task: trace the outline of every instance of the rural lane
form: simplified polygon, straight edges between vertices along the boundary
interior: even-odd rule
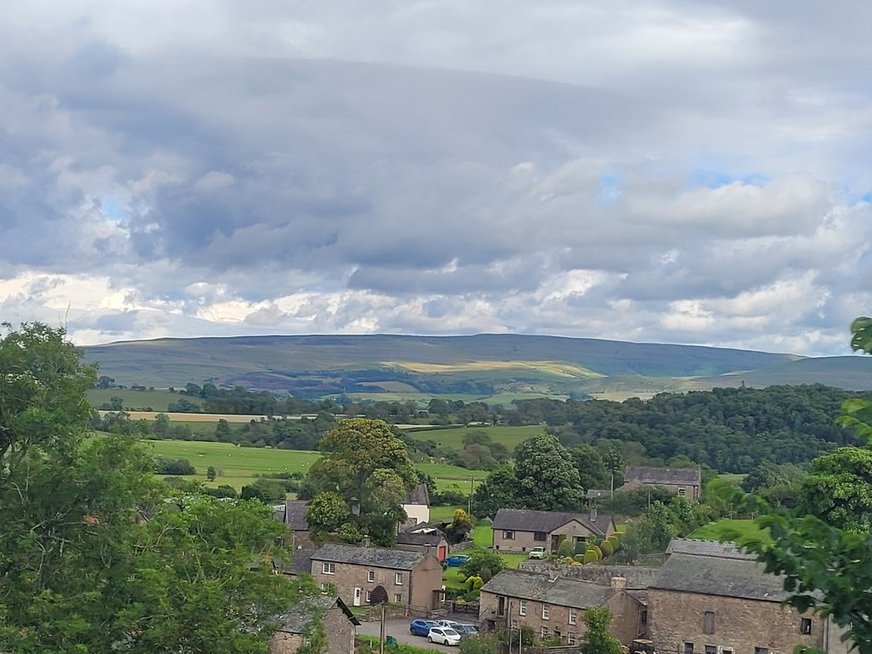
[[[422,648],[426,648],[441,652],[450,652],[457,653],[459,648],[429,643],[425,637],[414,636],[409,633],[409,625],[411,618],[386,619],[386,635],[393,636],[399,643],[411,645]],[[378,637],[379,633],[379,621],[369,621],[361,623],[357,630],[358,635]]]

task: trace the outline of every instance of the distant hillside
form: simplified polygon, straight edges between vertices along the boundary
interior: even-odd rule
[[[802,359],[796,355],[694,346],[651,344],[544,336],[490,335],[433,337],[382,335],[352,336],[278,336],[178,339],[124,342],[85,348],[87,360],[100,362],[102,373],[125,385],[138,384],[157,387],[181,386],[188,382],[240,385],[312,396],[339,393],[389,395],[393,398],[423,394],[473,397],[543,395],[560,396],[615,393],[629,395],[737,384],[758,385],[819,381],[825,376],[833,386],[844,376],[851,378],[849,388],[872,388],[872,359],[849,357]]]

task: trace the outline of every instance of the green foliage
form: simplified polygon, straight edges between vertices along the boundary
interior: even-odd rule
[[[582,557],[580,561],[584,564],[589,564],[596,563],[599,559],[596,552],[592,549],[588,549]]]
[[[9,373],[0,376],[0,564],[0,651],[22,653],[92,654],[115,651],[121,645],[129,653],[208,651],[220,654],[264,653],[278,617],[315,588],[302,582],[290,583],[272,573],[272,557],[284,554],[276,545],[285,527],[273,519],[269,507],[253,503],[227,502],[196,494],[196,485],[167,503],[173,492],[152,476],[154,460],[138,441],[121,437],[85,438],[88,419],[84,391],[93,381],[93,371],[82,366],[76,350],[63,341],[63,332],[42,326],[27,326],[0,340],[0,362]]]
[[[216,479],[217,475],[216,469],[212,466],[208,466],[207,470],[206,475],[208,481],[213,481]]]
[[[471,505],[472,513],[480,518],[493,518],[500,508],[519,508],[519,486],[513,468],[509,466],[503,466],[490,474],[475,490],[471,499]]]
[[[532,627],[526,625],[522,625],[519,630],[515,629],[511,630],[505,630],[498,632],[498,638],[503,643],[510,643],[516,651],[519,639],[522,646],[527,647],[533,646],[536,641],[536,634]]]
[[[594,607],[586,610],[583,617],[586,628],[581,649],[581,654],[622,654],[621,642],[608,632],[612,617],[607,607]]]
[[[614,547],[611,541],[605,540],[598,546],[601,551],[604,558],[611,556],[614,552]]]
[[[363,536],[358,525],[353,522],[348,521],[341,524],[336,531],[337,536],[345,542],[354,544],[358,543],[362,540]]]
[[[501,651],[499,636],[494,633],[489,634],[480,634],[476,636],[462,639],[459,646],[459,650],[460,654],[497,654]]]
[[[524,508],[551,511],[576,510],[584,504],[585,499],[578,470],[572,464],[572,458],[568,450],[554,437],[547,434],[541,434],[523,442],[515,449],[515,474],[518,484],[518,500]]]
[[[477,576],[483,577],[483,571],[486,570],[489,575],[494,576],[504,569],[504,561],[502,557],[488,550],[470,550],[469,558],[461,568],[461,571],[464,577]]]
[[[797,505],[797,512],[816,516],[832,526],[842,529],[867,533],[872,533],[872,449],[862,448],[841,448],[832,453],[814,460],[812,464],[810,473],[802,485]]]
[[[454,511],[453,519],[446,529],[446,535],[449,542],[453,544],[462,542],[466,537],[469,532],[473,530],[472,520],[468,513],[463,508],[459,508]]]
[[[563,557],[572,557],[575,553],[575,548],[573,544],[564,536],[560,541],[558,548],[558,556]]]
[[[466,579],[464,583],[468,591],[469,590],[479,590],[486,583],[481,576],[471,576]]]
[[[196,475],[196,470],[187,459],[168,459],[161,457],[156,457],[154,468],[157,474],[168,475]]]
[[[318,494],[310,502],[306,516],[307,523],[310,529],[329,533],[338,530],[347,520],[350,515],[348,507],[344,498],[336,492],[326,491]]]

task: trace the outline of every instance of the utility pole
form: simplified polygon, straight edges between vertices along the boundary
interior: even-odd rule
[[[379,654],[384,654],[385,650],[385,642],[386,620],[386,616],[385,605],[382,603],[381,608],[380,624],[379,641]]]
[[[470,516],[471,514],[471,499],[474,492],[474,477],[470,476],[470,492],[468,498],[468,507],[467,512]]]

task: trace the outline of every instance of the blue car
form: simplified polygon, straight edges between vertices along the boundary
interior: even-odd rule
[[[412,620],[409,627],[411,635],[427,637],[431,629],[438,626],[435,621],[420,619]]]
[[[444,563],[445,567],[461,567],[471,558],[467,555],[458,554],[449,557],[445,559]]]

